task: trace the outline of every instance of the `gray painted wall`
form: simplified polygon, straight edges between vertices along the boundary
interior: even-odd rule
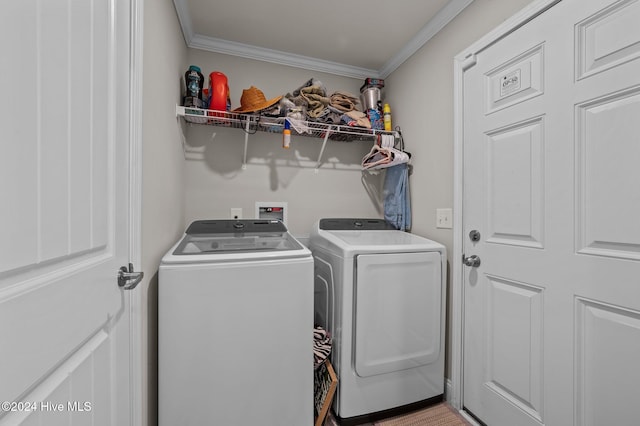
[[[180,98],[179,76],[184,73],[187,60],[187,49],[179,25],[172,0],[145,1],[144,7],[143,86],[143,163],[142,216],[142,269],[145,273],[145,279],[136,290],[141,292],[143,387],[142,425],[157,425],[157,275],[160,259],[168,249],[179,237],[184,230],[185,197],[184,162],[175,115],[175,106]]]
[[[244,218],[255,218],[255,201],[282,201],[288,204],[288,227],[297,236],[306,237],[315,221],[323,217],[381,217],[379,174],[361,173],[361,159],[372,147],[372,142],[329,142],[323,156],[324,163],[316,174],[315,166],[322,146],[322,139],[292,136],[290,149],[282,149],[282,135],[260,132],[249,136],[247,168],[243,171],[242,164],[245,132],[239,129],[193,125],[187,127],[185,132],[190,158],[197,158],[186,161],[185,170],[186,221],[207,218],[230,218],[230,208],[242,207]],[[206,75],[213,70],[223,72],[228,78],[233,109],[239,107],[242,90],[254,85],[263,91],[268,100],[295,90],[312,77],[324,82],[328,95],[339,90],[359,95],[361,80],[320,73],[297,68],[190,49],[188,63],[200,66]]]
[[[360,142],[346,143],[330,142],[325,154],[325,163],[316,174],[314,168],[321,143],[319,139],[293,138],[290,150],[282,150],[280,135],[257,134],[250,137],[247,170],[241,169],[244,138],[243,131],[205,126],[184,126],[189,160],[185,159],[179,129],[175,116],[175,105],[180,101],[180,77],[191,63],[200,65],[206,74],[215,70],[224,72],[229,79],[233,108],[237,107],[243,89],[255,84],[270,98],[294,90],[312,76],[323,81],[329,91],[344,90],[357,94],[362,81],[186,48],[171,0],[145,2],[144,18],[143,213],[142,240],[143,269],[148,277],[141,285],[144,347],[143,425],[156,425],[157,359],[157,271],[161,257],[177,239],[190,221],[202,218],[227,217],[231,207],[241,207],[245,217],[253,217],[255,201],[287,201],[289,206],[289,227],[296,236],[305,237],[314,221],[322,217],[355,216],[381,217],[380,193],[381,175],[361,173],[360,160],[371,144]],[[450,254],[453,247],[453,232],[435,227],[435,209],[453,206],[453,57],[529,3],[531,0],[475,0],[471,5],[386,79],[385,97],[392,109],[394,124],[401,126],[408,151],[413,154],[411,184],[413,215],[413,232],[445,244]]]

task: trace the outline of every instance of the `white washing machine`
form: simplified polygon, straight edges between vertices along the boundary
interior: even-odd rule
[[[163,257],[159,270],[158,311],[158,334],[159,426],[243,425],[313,425],[313,260],[310,251],[297,241],[279,220],[213,220],[192,222],[181,240]]]
[[[445,315],[446,249],[443,245],[416,235],[395,230],[382,219],[321,219],[311,232],[309,246],[315,259],[315,322],[329,330],[334,338],[331,360],[338,377],[338,386],[333,408],[336,414],[348,425],[350,421],[374,420],[441,400],[444,393],[444,333]]]

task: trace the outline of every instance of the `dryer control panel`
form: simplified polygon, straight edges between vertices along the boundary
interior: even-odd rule
[[[324,230],[394,230],[396,229],[383,219],[357,218],[326,218],[319,221],[319,229]]]

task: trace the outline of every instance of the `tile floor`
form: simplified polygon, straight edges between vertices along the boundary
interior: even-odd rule
[[[340,424],[331,411],[327,415],[323,426],[340,426]],[[465,424],[471,426],[481,426],[468,416],[463,416],[460,420],[461,424]],[[357,426],[373,426],[376,424],[367,422],[368,423],[362,423]],[[420,426],[428,426],[427,424]],[[444,404],[448,404],[445,401]],[[439,422],[436,424],[440,424]]]

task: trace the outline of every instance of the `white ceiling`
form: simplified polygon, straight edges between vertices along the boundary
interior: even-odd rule
[[[189,47],[357,78],[372,77],[385,78],[474,0],[325,0],[312,2],[308,0],[174,0],[175,5],[186,42]]]

